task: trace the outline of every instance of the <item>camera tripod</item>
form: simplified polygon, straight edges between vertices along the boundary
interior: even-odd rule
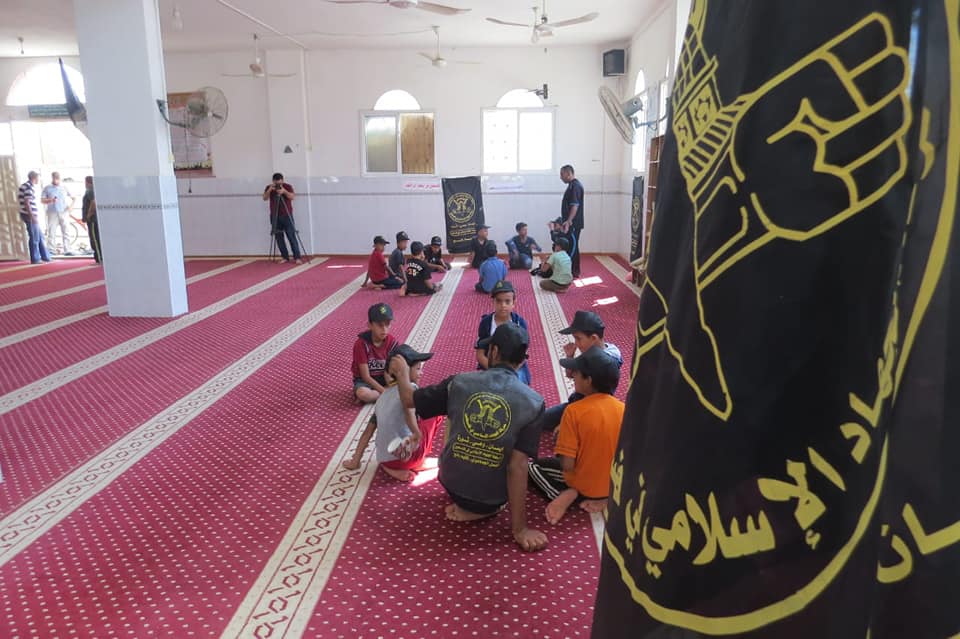
[[[279,242],[285,242],[284,237],[284,231],[277,227],[278,225],[281,209],[289,219],[297,245],[295,245],[291,239],[291,249],[295,254],[298,247],[302,260],[309,263],[310,259],[307,254],[299,233],[299,229],[296,223],[293,213],[288,206],[285,197],[274,192],[271,195],[271,227],[269,251],[269,258],[271,262],[276,262],[278,251]],[[275,196],[279,203],[274,211],[272,201]]]

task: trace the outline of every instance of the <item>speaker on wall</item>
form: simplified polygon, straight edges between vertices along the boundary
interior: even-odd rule
[[[620,76],[625,75],[625,49],[613,49],[603,53],[603,77]]]

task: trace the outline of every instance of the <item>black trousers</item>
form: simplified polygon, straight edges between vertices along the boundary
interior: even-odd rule
[[[102,256],[99,229],[98,218],[94,216],[86,222],[88,234],[96,263],[102,263]]]
[[[538,490],[551,501],[557,498],[561,492],[569,488],[564,479],[561,460],[555,457],[540,458],[530,462],[528,466],[528,476]]]
[[[582,229],[578,228],[570,228],[566,236],[570,244],[569,254],[571,259],[571,270],[574,278],[580,278],[580,236]]]
[[[289,256],[284,235],[285,235],[290,244],[294,259],[300,259],[301,257],[299,245],[296,236],[296,232],[293,221],[289,215],[273,215],[271,218],[271,224],[279,251],[283,260],[289,260]]]

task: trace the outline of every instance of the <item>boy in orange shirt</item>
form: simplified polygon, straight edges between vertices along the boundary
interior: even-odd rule
[[[588,512],[601,512],[605,506],[608,494],[610,470],[618,440],[624,411],[624,404],[613,396],[619,380],[619,367],[616,361],[600,348],[592,348],[575,359],[563,358],[559,364],[573,372],[575,391],[584,395],[582,399],[567,406],[560,423],[554,457],[538,459],[529,463],[529,475],[535,486],[551,500],[546,509],[546,520],[552,524],[557,524],[572,504],[579,502],[580,508]]]

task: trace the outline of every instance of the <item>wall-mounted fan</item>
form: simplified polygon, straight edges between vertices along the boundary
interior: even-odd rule
[[[546,0],[543,0],[542,8],[533,5],[534,20],[532,25],[522,23],[506,21],[495,18],[486,18],[487,21],[500,25],[521,27],[526,28],[532,28],[531,43],[536,44],[541,37],[548,37],[553,36],[553,29],[563,27],[589,22],[594,20],[599,16],[599,12],[592,12],[576,18],[554,22],[550,22],[546,10]]]
[[[598,96],[606,113],[626,143],[634,145],[635,137],[635,131],[639,124],[636,115],[643,107],[640,95],[636,95],[622,103],[611,89],[605,86],[601,86],[598,91]]]
[[[216,134],[225,124],[228,113],[228,106],[226,98],[222,91],[214,87],[204,87],[188,95],[185,106],[183,120],[174,120],[169,117],[167,110],[167,102],[163,100],[156,101],[162,117],[171,125],[186,129],[195,136],[206,138]]]
[[[269,77],[273,78],[280,77],[291,77],[295,74],[281,74],[267,73],[262,63],[262,59],[260,53],[258,44],[259,36],[255,33],[253,34],[254,48],[254,55],[253,60],[248,66],[249,72],[240,74],[226,73],[220,74],[225,77],[237,77],[260,78]]]
[[[440,45],[439,26],[431,26],[432,29],[436,37],[436,44],[435,53],[431,54],[423,52],[419,52],[419,55],[431,61],[433,66],[439,68],[443,68],[450,64],[482,64],[477,61],[455,60],[442,57],[440,53]]]
[[[325,0],[328,2],[338,4],[372,4],[387,5],[399,9],[415,8],[443,15],[455,15],[468,12],[472,9],[462,9],[420,0]]]

